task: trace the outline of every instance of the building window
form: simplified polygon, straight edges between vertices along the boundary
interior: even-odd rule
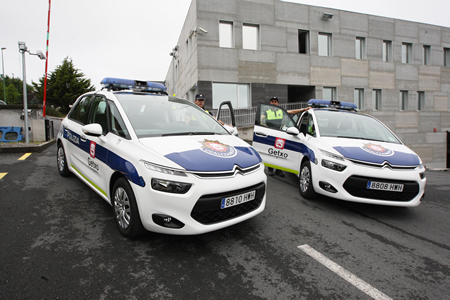
[[[214,109],[218,108],[220,104],[224,101],[231,101],[233,108],[250,108],[251,104],[250,97],[250,85],[248,84],[217,83],[213,83],[213,107]]]
[[[383,40],[383,47],[382,52],[383,58],[381,59],[385,62],[389,62],[393,60],[391,58],[392,56],[392,41]]]
[[[321,56],[331,56],[331,34],[327,33],[319,33],[318,38],[318,55]]]
[[[232,48],[234,47],[233,28],[233,22],[227,21],[219,21],[219,46],[225,48]]]
[[[242,28],[243,32],[243,49],[254,50],[259,50],[259,25],[249,24],[244,23]]]
[[[364,92],[364,89],[358,88],[357,87],[354,91],[354,103],[357,104],[359,109],[361,110],[365,110]]]
[[[408,109],[408,91],[400,91],[400,102],[401,102],[400,106],[400,110],[405,111],[409,110]]]
[[[426,92],[420,91],[418,93],[418,110],[421,111],[425,109],[425,93]]]
[[[426,65],[430,65],[431,63],[430,59],[431,57],[431,46],[427,45],[424,45],[423,48],[423,64]]]
[[[188,59],[189,59],[192,53],[192,37],[189,37],[186,41],[187,58]]]
[[[382,94],[380,89],[374,89],[372,92],[372,97],[374,101],[374,106],[375,110],[381,110],[382,108]]]
[[[304,54],[309,54],[309,31],[305,30],[300,30],[298,31],[299,49],[299,53]]]
[[[446,67],[450,67],[450,48],[444,48],[444,66]]]
[[[336,99],[336,88],[334,87],[323,87],[323,98],[324,100],[328,100],[335,101]]]
[[[356,37],[355,43],[355,47],[356,59],[365,59],[365,51],[366,53],[365,38],[363,37]]]
[[[402,63],[411,63],[412,61],[412,44],[410,43],[402,43],[402,52],[401,50],[402,56]]]

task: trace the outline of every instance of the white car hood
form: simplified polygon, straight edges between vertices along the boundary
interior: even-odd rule
[[[346,158],[349,159],[373,163],[381,164],[387,161],[392,165],[403,166],[416,166],[421,163],[420,158],[410,149],[404,145],[400,144],[382,142],[366,140],[343,138],[322,137],[321,140]]]
[[[172,161],[187,170],[203,172],[224,171],[232,170],[236,164],[241,168],[246,168],[252,166],[261,162],[262,160],[259,154],[249,144],[234,136],[228,135],[194,135],[190,136],[180,136],[141,138],[140,142],[144,145],[160,155]]]

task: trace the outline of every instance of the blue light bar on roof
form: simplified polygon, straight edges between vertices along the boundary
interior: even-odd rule
[[[142,81],[126,79],[116,78],[104,78],[101,82],[101,86],[114,90],[127,90],[125,89],[133,90],[137,90],[147,92],[165,92],[166,88],[164,84],[146,81]]]
[[[308,101],[308,105],[313,108],[332,108],[346,110],[356,110],[358,106],[354,103],[335,101],[316,99],[312,99]]]

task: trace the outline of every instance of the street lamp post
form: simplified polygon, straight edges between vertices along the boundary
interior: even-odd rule
[[[3,47],[1,48],[2,56],[2,77],[4,88],[4,99],[5,103],[7,103],[6,96],[5,78],[4,69],[3,51],[3,50],[7,49],[5,48],[7,47]]]
[[[26,45],[25,42],[18,42],[19,50],[20,53],[22,53],[23,76],[23,98],[24,112],[25,134],[25,143],[29,143],[29,139],[28,118],[28,112],[27,93],[26,76],[26,72],[25,53],[27,52],[31,55],[35,55],[37,56],[42,60],[46,59],[45,55],[39,50],[35,52],[37,53],[32,53],[28,50]]]
[[[179,48],[178,46],[179,45],[175,46],[170,54],[171,57],[172,55],[172,80],[173,82],[172,93],[175,97],[176,94],[175,81],[175,60],[179,58],[178,57],[177,52]]]

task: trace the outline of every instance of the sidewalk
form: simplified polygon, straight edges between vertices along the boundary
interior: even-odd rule
[[[55,143],[56,139],[52,139],[52,140],[44,142],[36,143],[27,143],[29,144],[21,143],[15,143],[17,142],[11,143],[0,143],[0,154],[3,153],[35,153],[40,152],[44,150],[51,145]]]

